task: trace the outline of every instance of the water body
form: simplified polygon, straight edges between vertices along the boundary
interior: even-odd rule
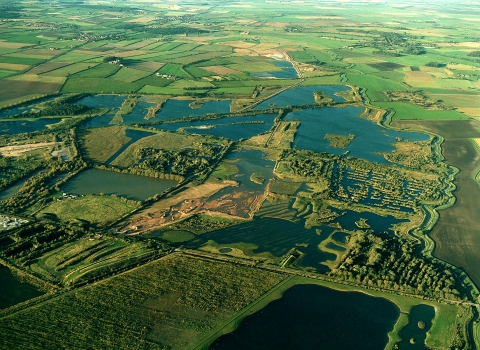
[[[293,66],[293,64],[287,61],[277,60],[272,63],[281,69],[281,71],[264,72],[251,74],[253,76],[258,78],[273,79],[293,79],[298,78],[297,72]]]
[[[132,111],[128,114],[123,115],[123,124],[132,124],[146,122],[145,117],[148,113],[148,109],[156,104],[141,101],[139,103],[138,101]]]
[[[435,310],[432,306],[421,304],[412,307],[409,314],[409,322],[400,330],[399,335],[402,340],[398,344],[400,349],[429,350],[425,345],[425,340],[428,332],[432,326],[432,322],[435,316]],[[423,322],[423,324],[419,323]]]
[[[388,336],[400,314],[398,307],[386,299],[372,297],[362,293],[354,292],[343,292],[315,285],[296,285],[285,292],[281,299],[275,300],[258,312],[245,318],[234,332],[222,336],[211,345],[210,349],[215,350],[246,349],[250,350],[309,349],[335,350],[344,349],[369,350],[383,350],[388,342]]]
[[[159,179],[137,175],[120,173],[98,169],[88,169],[75,176],[65,184],[61,186],[61,190],[68,193],[79,194],[98,194],[103,193],[108,195],[112,194],[129,199],[136,200],[144,200],[156,194],[159,194],[169,188],[177,185],[177,181],[171,180]]]
[[[300,266],[309,266],[323,270],[319,272],[329,271],[328,267],[319,263],[329,260],[335,260],[336,255],[318,250],[318,245],[329,233],[319,237],[314,229],[306,229],[303,225],[282,219],[265,217],[266,218],[256,218],[252,221],[247,222],[203,234],[188,243],[188,246],[194,247],[198,247],[212,240],[219,244],[224,245],[232,244],[240,242],[255,244],[258,248],[252,251],[256,254],[268,252],[277,257],[285,255],[291,248],[295,247],[306,254],[298,263]],[[330,229],[330,233],[334,230],[326,226],[325,230]],[[297,244],[304,244],[309,246],[297,246]]]
[[[131,140],[123,146],[113,155],[104,163],[109,164],[128,148],[129,146],[142,138],[155,134],[150,132],[138,130],[126,129],[125,133],[127,137],[131,138]]]
[[[58,123],[63,119],[59,118],[44,118],[31,121],[23,120],[16,120],[0,121],[0,135],[8,135],[38,131],[46,129],[48,124],[49,125]]]
[[[16,193],[22,188],[24,184],[34,176],[41,172],[43,170],[38,170],[29,176],[25,178],[20,180],[14,184],[1,191],[0,192],[0,200],[5,200],[11,197]]]
[[[337,96],[334,93],[351,90],[348,86],[338,85],[334,85],[330,86],[299,86],[285,91],[261,103],[254,108],[257,109],[268,109],[272,103],[277,107],[308,105],[315,104],[314,92],[324,92],[336,102],[341,102],[346,100],[341,97]]]
[[[333,208],[328,208],[339,213],[347,212],[346,214],[338,217],[335,221],[341,224],[342,228],[349,230],[357,230],[360,228],[354,223],[358,221],[362,218],[366,219],[368,224],[372,230],[376,233],[382,233],[386,232],[393,236],[392,225],[407,221],[409,220],[404,220],[398,219],[393,216],[382,216],[369,212],[363,212],[359,213],[354,211],[343,211],[337,210]]]
[[[413,133],[386,129],[373,122],[358,117],[362,110],[360,107],[350,107],[340,108],[326,107],[318,109],[306,109],[290,113],[284,119],[288,121],[293,120],[300,120],[301,124],[295,137],[294,144],[298,149],[303,149],[340,155],[348,151],[350,156],[366,159],[373,162],[384,163],[389,163],[380,153],[388,153],[394,150],[393,144],[400,138],[410,141],[424,141],[429,139],[429,135],[421,133]],[[342,149],[330,146],[330,141],[325,139],[325,134],[339,134],[347,136],[351,134],[355,135],[354,140],[346,147]]]
[[[24,301],[37,297],[43,294],[32,285],[20,281],[10,270],[10,269],[0,264],[0,309],[4,309],[17,304]]]
[[[111,95],[91,95],[93,96],[88,96],[76,102],[78,104],[84,105],[90,108],[104,108],[113,109],[118,108],[122,105],[125,100],[125,96]]]
[[[59,97],[59,96],[53,96],[49,97],[48,97],[37,99],[34,101],[25,103],[15,107],[9,108],[4,109],[0,111],[0,118],[3,118],[14,115],[32,111],[32,109],[41,103],[52,101]]]
[[[195,101],[191,100],[167,100],[162,107],[162,108],[157,114],[155,118],[150,121],[166,120],[179,118],[193,116],[203,116],[209,114],[221,114],[230,113],[230,105],[231,101],[221,100],[211,101],[205,102],[201,108],[197,108],[193,109],[188,105]]]
[[[233,140],[246,139],[268,131],[273,127],[274,121],[276,114],[259,114],[261,115],[236,117],[229,117],[212,120],[199,120],[190,122],[170,123],[162,124],[156,127],[160,129],[171,131],[175,131],[181,128],[190,133],[197,134],[205,134],[220,137],[228,138]]]

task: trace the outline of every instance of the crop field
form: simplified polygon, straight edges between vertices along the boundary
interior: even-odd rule
[[[136,208],[136,203],[133,204],[123,200],[109,196],[100,196],[86,195],[88,196],[79,197],[75,199],[63,199],[53,202],[39,212],[38,215],[42,215],[47,213],[55,215],[59,220],[66,221],[77,219],[84,220],[93,224],[104,224],[114,220],[131,211]]]
[[[128,68],[124,67],[111,76],[112,79],[121,81],[130,82],[128,83],[133,82],[141,79],[150,75],[152,73],[132,68]]]
[[[68,78],[61,90],[61,92],[66,93],[95,93],[99,94],[108,93],[122,93],[124,94],[133,93],[139,90],[143,85],[143,84],[136,82],[130,83],[118,81],[112,79],[96,78],[86,78],[72,77]]]
[[[61,84],[43,82],[39,81],[20,81],[14,80],[6,84],[4,83],[0,84],[0,103],[3,102],[7,103],[15,101],[22,102],[29,99],[27,97],[34,95],[41,96],[57,92],[61,88]]]
[[[94,63],[82,63],[66,64],[58,62],[63,65],[62,66],[56,69],[52,69],[47,72],[43,74],[43,76],[47,76],[66,77],[77,73],[94,67],[98,64]],[[49,62],[53,64],[57,62]]]
[[[430,110],[426,110],[422,108],[408,103],[398,102],[378,102],[375,104],[382,108],[392,109],[396,112],[393,117],[394,120],[459,120],[468,119],[468,117],[463,114],[453,110],[440,110],[436,111]]]
[[[44,63],[37,66],[28,71],[28,74],[35,74],[37,75],[49,72],[50,71],[55,70],[61,68],[70,64],[71,63],[63,62],[49,62],[51,61]]]
[[[168,63],[163,66],[162,66],[158,72],[159,73],[164,75],[175,76],[173,77],[188,78],[189,74],[185,72],[180,64],[179,64]]]
[[[94,343],[99,346],[120,348],[147,347],[151,349],[172,348],[193,348],[239,311],[285,278],[279,274],[231,264],[178,256],[166,257],[108,280],[85,287],[80,290],[54,298],[39,306],[0,320],[0,330],[3,345],[10,346],[23,342],[37,345],[44,348],[50,348],[60,337],[64,346],[84,348]]]

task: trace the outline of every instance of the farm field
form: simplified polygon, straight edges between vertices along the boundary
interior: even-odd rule
[[[473,349],[480,344],[480,273],[478,202],[480,198],[480,45],[475,31],[480,13],[480,4],[442,0],[440,4],[429,2],[340,2],[329,4],[313,1],[156,2],[140,0],[133,2],[0,2],[0,148],[0,272],[7,285],[0,288],[0,348],[236,349],[243,348],[408,349]]]

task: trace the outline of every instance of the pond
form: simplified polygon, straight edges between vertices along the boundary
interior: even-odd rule
[[[0,309],[4,309],[19,303],[39,296],[44,294],[36,288],[34,286],[24,282],[22,282],[11,272],[9,268],[5,266],[0,264]]]
[[[177,182],[173,180],[158,179],[139,175],[121,173],[98,169],[88,169],[75,176],[60,188],[64,192],[81,195],[86,194],[98,194],[103,193],[108,195],[112,194],[132,200],[144,200],[155,195],[161,193],[167,189],[176,186]]]
[[[156,104],[152,103],[146,102],[140,101],[139,103],[138,101],[132,111],[128,114],[125,114],[121,117],[123,117],[123,124],[132,124],[146,122],[145,117],[148,113],[148,109]]]
[[[32,132],[46,129],[48,125],[59,123],[63,119],[59,118],[44,118],[30,121],[28,120],[10,120],[0,121],[0,135],[7,135]]]
[[[345,214],[338,217],[335,222],[339,222],[343,229],[350,230],[354,230],[363,229],[358,227],[356,223],[361,219],[365,219],[368,226],[376,233],[387,233],[393,236],[392,225],[407,221],[409,220],[404,220],[398,219],[391,215],[387,216],[382,216],[369,212],[358,212],[347,210],[338,210],[330,207],[329,209],[336,212],[340,214],[345,212]]]
[[[429,135],[421,133],[413,132],[398,131],[387,129],[372,122],[358,117],[362,110],[360,107],[349,107],[341,108],[325,107],[317,109],[306,109],[290,113],[284,119],[288,121],[295,120],[300,120],[301,124],[298,129],[293,145],[299,149],[311,150],[317,152],[325,152],[337,155],[341,155],[348,151],[350,156],[366,159],[372,162],[385,163],[390,163],[383,157],[382,153],[389,153],[393,151],[398,137],[406,141],[424,141],[429,139]],[[326,134],[340,134],[346,136],[351,135],[355,136],[352,142],[344,148],[336,148],[331,146],[329,140],[325,139]]]
[[[425,345],[425,340],[428,332],[432,326],[432,322],[435,316],[435,309],[431,306],[422,304],[420,305],[416,305],[411,308],[408,318],[409,318],[409,322],[400,330],[399,335],[402,340],[398,344],[400,349],[429,350]]]
[[[41,172],[43,170],[37,170],[29,176],[25,178],[18,181],[12,185],[2,190],[0,190],[0,201],[5,200],[11,197],[16,193],[22,188],[24,184],[34,176]]]
[[[209,348],[213,350],[246,349],[250,350],[289,349],[313,349],[332,350],[345,349],[368,350],[383,350],[388,342],[388,334],[393,328],[400,314],[398,307],[393,303],[385,299],[372,297],[358,292],[343,292],[316,285],[297,285],[285,291],[281,299],[275,300],[258,312],[243,319],[239,326],[234,332],[221,336]]]
[[[179,118],[193,116],[203,116],[209,114],[221,114],[230,113],[230,100],[218,100],[205,102],[200,108],[191,108],[190,105],[195,101],[191,100],[173,100],[171,99],[164,103],[161,110],[157,114],[155,118],[150,121],[166,120]]]
[[[181,128],[190,133],[197,134],[205,134],[220,137],[228,138],[234,140],[246,139],[268,131],[273,127],[274,121],[276,114],[259,114],[261,115],[234,117],[227,117],[219,119],[205,120],[200,120],[188,122],[170,123],[165,123],[155,127],[162,130],[175,131]]]
[[[250,74],[253,76],[258,78],[271,79],[293,79],[298,78],[297,72],[291,63],[287,61],[281,60],[276,60],[272,62],[276,66],[282,70],[279,71],[265,72]]]
[[[341,85],[334,85],[330,86],[300,86],[286,90],[277,95],[276,95],[271,98],[264,101],[255,107],[255,109],[269,109],[273,104],[276,108],[290,106],[311,105],[315,104],[314,92],[324,92],[336,102],[341,102],[345,100],[342,97],[336,96],[335,93],[350,90],[350,87]]]

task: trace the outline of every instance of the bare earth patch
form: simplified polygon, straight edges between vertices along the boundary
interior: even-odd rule
[[[46,143],[26,144],[27,145],[10,146],[0,147],[0,153],[4,156],[9,156],[13,157],[17,156],[21,156],[23,153],[39,149],[50,147],[61,143],[59,142],[44,142]]]

